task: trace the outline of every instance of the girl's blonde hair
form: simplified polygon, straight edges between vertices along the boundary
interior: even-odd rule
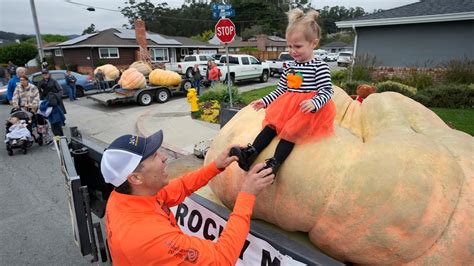
[[[307,41],[312,41],[316,39],[319,40],[321,39],[321,30],[319,26],[316,21],[319,16],[319,12],[315,11],[316,10],[311,10],[305,14],[301,9],[296,8],[288,12],[288,20],[289,22],[286,31],[286,39],[291,34],[297,31],[302,31]]]

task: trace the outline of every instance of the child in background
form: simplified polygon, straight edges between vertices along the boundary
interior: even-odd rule
[[[313,51],[320,41],[321,31],[316,21],[319,13],[315,11],[309,11],[306,15],[301,9],[294,9],[288,15],[289,23],[286,30],[286,37],[289,53],[296,60],[286,65],[276,90],[262,98],[252,102],[250,105],[257,111],[263,108],[267,108],[265,118],[262,123],[263,128],[252,144],[245,148],[235,147],[231,149],[230,154],[238,157],[238,164],[243,170],[248,171],[258,154],[266,148],[277,135],[280,139],[273,157],[266,160],[266,168],[272,168],[272,173],[276,174],[279,168],[290,154],[295,144],[302,144],[315,141],[330,136],[333,132],[333,123],[335,115],[335,106],[332,99],[333,92],[329,67],[326,62],[315,59]]]

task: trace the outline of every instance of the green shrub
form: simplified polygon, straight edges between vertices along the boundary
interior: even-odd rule
[[[413,87],[400,83],[392,81],[383,81],[385,82],[380,82],[376,84],[377,90],[377,92],[380,92],[391,91],[400,93],[413,99],[417,92],[417,89]]]
[[[356,95],[356,90],[359,85],[363,84],[367,84],[367,82],[366,81],[354,80],[352,81],[348,81],[344,82],[341,84],[341,88],[345,90],[347,94],[352,95]]]
[[[403,83],[416,88],[419,90],[422,90],[426,88],[431,87],[433,84],[433,78],[429,73],[413,70],[409,72],[408,76],[404,79],[402,83]]]
[[[200,96],[199,97],[199,102],[209,102],[213,100],[217,101],[220,103],[229,103],[230,99],[229,94],[227,89],[227,85],[221,83],[217,83],[213,88],[211,88],[205,92]],[[238,87],[231,87],[232,97],[233,103],[236,104],[240,104],[244,103],[244,102],[241,96],[238,91]]]
[[[15,65],[20,66],[24,66],[27,62],[35,57],[37,53],[35,46],[30,44],[24,43],[19,44],[11,44],[0,48],[0,62],[5,63],[12,61]]]
[[[332,72],[331,70],[331,75],[332,83],[338,86],[340,86],[347,78],[347,71],[345,70],[333,70]]]
[[[352,80],[357,80],[370,82],[372,80],[372,76],[371,75],[372,71],[370,67],[365,66],[361,65],[354,65],[352,68]]]
[[[474,83],[474,60],[466,58],[463,60],[452,60],[445,65],[447,69],[444,78],[446,83],[466,84],[470,84]]]
[[[98,67],[104,65],[108,63],[107,60],[103,59],[99,59],[95,62],[95,66]]]
[[[415,98],[419,102],[428,107],[456,108],[474,108],[474,85],[456,84],[445,84],[434,87],[428,88],[419,92]]]

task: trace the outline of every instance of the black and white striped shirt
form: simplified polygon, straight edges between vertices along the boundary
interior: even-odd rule
[[[315,112],[322,108],[332,96],[334,92],[332,87],[330,70],[326,62],[314,59],[305,63],[298,63],[295,61],[288,63],[284,69],[276,90],[262,98],[266,107],[277,98],[287,91],[303,93],[306,92],[318,91],[318,94],[311,99],[316,108],[313,112]],[[300,72],[303,76],[303,82],[300,88],[296,89],[289,89],[287,86],[287,74],[293,71]]]

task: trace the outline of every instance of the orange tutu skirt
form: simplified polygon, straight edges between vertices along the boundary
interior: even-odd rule
[[[315,141],[332,135],[334,131],[333,125],[336,112],[334,101],[330,100],[319,110],[315,113],[303,113],[300,109],[300,103],[305,100],[313,98],[318,92],[304,93],[290,92],[286,92],[270,104],[266,111],[266,116],[262,123],[263,128],[268,125],[275,129],[279,138],[298,144],[302,144]]]

